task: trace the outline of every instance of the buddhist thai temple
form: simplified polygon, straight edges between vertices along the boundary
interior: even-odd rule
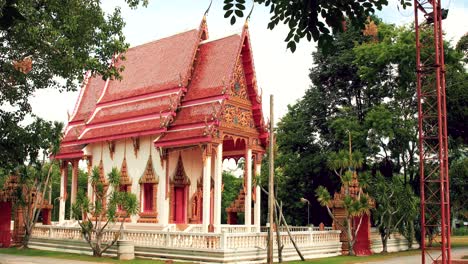
[[[252,47],[247,22],[241,32],[216,39],[210,39],[206,20],[204,17],[197,28],[131,48],[124,54],[125,60],[117,56],[113,63],[118,67],[123,66],[122,80],[104,79],[98,75],[86,74],[73,112],[69,116],[59,152],[54,158],[61,161],[61,185],[58,199],[59,221],[50,221],[51,206],[46,201],[40,208],[43,213],[42,221],[34,227],[29,245],[31,248],[91,254],[90,246],[84,241],[82,231],[66,205],[68,199],[73,203],[77,200],[79,168],[87,168],[89,176],[97,166],[102,183],[106,185],[106,175],[117,167],[121,173],[119,191],[135,193],[138,198],[139,213],[126,220],[120,241],[131,241],[135,257],[218,263],[266,263],[267,229],[261,222],[261,188],[255,183],[256,176],[260,174],[262,158],[265,154],[269,133],[263,113],[261,93],[256,80]],[[284,261],[300,259],[293,245],[298,246],[306,259],[341,255],[345,249],[339,231],[322,224],[318,227],[289,227],[288,231],[278,226]],[[223,161],[228,159],[244,160],[243,183],[235,200],[226,208],[222,208],[223,178]],[[375,230],[371,233],[367,218],[362,235],[366,252],[381,250],[380,237]],[[16,228],[11,239],[9,214],[4,214],[0,222],[0,247],[16,239],[21,230]],[[393,236],[389,243],[389,250],[405,249],[402,237]],[[11,195],[0,193],[0,208],[12,209]],[[94,196],[90,180],[88,180],[87,196],[92,200]],[[104,241],[113,240],[115,230],[110,229]],[[107,254],[115,256],[118,251],[114,245]],[[227,222],[221,222],[222,209],[227,213]],[[71,168],[71,188],[67,189]],[[277,253],[278,244],[276,240],[274,247]],[[4,189],[9,190],[10,182]]]
[[[261,96],[257,85],[249,35],[247,25],[240,34],[235,34],[210,41],[205,18],[198,28],[131,48],[124,54],[125,60],[115,61],[117,67],[123,66],[122,80],[105,80],[100,76],[86,76],[73,112],[70,117],[57,159],[62,160],[64,173],[69,162],[73,167],[72,186],[70,194],[72,203],[76,200],[78,160],[86,160],[89,167],[98,166],[104,176],[114,167],[121,169],[121,189],[138,195],[140,204],[140,214],[130,218],[131,223],[153,223],[164,227],[170,224],[176,224],[182,229],[191,224],[201,224],[204,231],[221,226],[222,160],[244,158],[246,162],[244,189],[240,192],[244,196],[242,210],[245,214],[246,224],[260,228],[260,200],[259,189],[252,184],[253,175],[260,172],[260,161],[264,154],[268,135],[262,111]],[[60,201],[60,221],[64,220],[65,200]],[[61,197],[67,197],[66,189],[62,188]]]

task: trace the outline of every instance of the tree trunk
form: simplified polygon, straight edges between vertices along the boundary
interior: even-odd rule
[[[414,223],[412,220],[410,223],[410,231],[409,231],[410,233],[408,239],[408,248],[412,250],[414,237],[415,233],[414,228]]]
[[[386,235],[382,236],[382,242],[383,248],[382,253],[388,253],[387,244],[389,236],[389,233],[386,229],[385,234]]]
[[[351,225],[351,221],[349,217],[346,219],[347,223],[347,235],[348,241],[349,253],[347,253],[351,256],[353,256],[355,255],[353,247],[354,246],[352,234]]]

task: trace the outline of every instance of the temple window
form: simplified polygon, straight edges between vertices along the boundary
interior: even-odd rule
[[[158,178],[154,171],[152,159],[152,155],[150,154],[145,170],[142,176],[139,181],[140,187],[140,201],[141,205],[140,209],[141,211],[139,215],[140,217],[138,222],[153,223],[158,223],[157,215],[157,196]]]
[[[119,192],[123,192],[128,193],[126,192],[131,192],[131,186],[132,184],[131,179],[128,174],[126,159],[124,156],[124,160],[123,160],[120,172],[121,172],[119,188]],[[119,204],[118,208],[118,212],[123,214],[123,210],[121,206]]]

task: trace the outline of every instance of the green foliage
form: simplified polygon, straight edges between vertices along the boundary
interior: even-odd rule
[[[20,120],[15,118],[11,119],[2,117],[0,120],[0,168],[3,168],[7,174],[15,170],[15,168],[24,164],[44,163],[45,159],[50,155],[55,155],[58,151],[59,145],[62,135],[63,123],[46,121],[40,118],[35,118],[33,122],[26,126],[22,126],[18,123]]]
[[[315,191],[316,197],[317,195],[317,200],[319,201],[322,206],[329,206],[330,208],[331,196],[327,189],[323,186],[319,186]]]
[[[384,247],[383,248],[383,252],[387,252],[387,243],[388,239],[393,232],[398,231],[405,236],[411,245],[414,238],[414,222],[416,221],[419,214],[419,200],[414,194],[410,186],[404,184],[398,177],[394,177],[391,179],[386,179],[378,172],[371,184],[370,192],[376,203],[376,207],[372,210],[376,225],[379,229]]]
[[[351,193],[350,189],[353,179],[359,179],[356,169],[361,167],[362,163],[362,158],[360,153],[351,153],[344,150],[343,150],[329,154],[328,164],[330,169],[334,171],[336,175],[340,178],[343,192],[342,201],[345,212],[346,223],[340,223],[335,217],[331,210],[332,205],[331,196],[326,187],[320,186],[316,189],[315,194],[319,203],[326,208],[328,213],[334,220],[335,224],[342,225],[346,230],[346,234],[348,241],[349,254],[354,256],[353,246],[356,240],[356,235],[360,228],[360,223],[356,228],[352,230],[351,224],[355,217],[360,217],[360,221],[362,221],[362,216],[370,214],[371,205],[371,201],[366,193],[360,187],[357,193]]]
[[[468,236],[468,227],[459,227],[461,228],[457,228],[453,229],[452,234],[454,236]]]
[[[450,198],[451,206],[452,218],[456,218],[462,220],[468,220],[468,205],[467,207],[468,195],[467,191],[468,189],[468,157],[463,158],[455,161],[451,164],[449,173],[450,177]]]
[[[242,178],[237,177],[231,173],[226,171],[223,171],[222,177],[222,181],[224,185],[224,188],[222,193],[221,208],[222,206],[221,215],[221,222],[223,223],[227,223],[227,214],[225,210],[226,210],[237,197],[242,187],[242,182],[243,182]]]
[[[49,133],[48,127],[53,127],[45,121],[35,117],[34,122],[27,126],[20,125],[25,117],[32,112],[29,99],[37,89],[53,88],[62,91],[76,90],[86,71],[104,78],[120,78],[120,74],[123,68],[115,65],[112,59],[117,54],[122,54],[129,47],[122,32],[125,23],[122,19],[120,9],[116,9],[110,14],[106,16],[100,5],[100,1],[94,0],[60,1],[56,0],[46,1],[24,0],[9,1],[1,0],[0,6],[0,55],[0,105],[7,107],[0,109],[0,167],[10,171],[19,164],[23,164],[27,160],[36,161],[39,149],[48,149],[50,139],[60,140],[60,137],[49,138],[45,139],[43,135]],[[29,61],[33,64],[30,71],[18,69],[15,64]],[[149,0],[126,0],[130,7],[135,8],[141,3],[145,6]],[[47,153],[56,153],[58,149]]]
[[[99,257],[113,245],[119,238],[123,228],[123,224],[127,218],[138,213],[138,203],[136,195],[130,192],[120,192],[119,186],[120,182],[120,171],[114,167],[107,175],[106,183],[100,179],[99,169],[96,165],[91,172],[90,179],[95,197],[94,202],[90,201],[86,193],[82,190],[78,193],[76,203],[72,205],[72,210],[75,218],[80,219],[83,215],[84,219],[78,221],[82,230],[83,236],[93,250],[93,255]],[[120,228],[118,233],[113,240],[102,246],[102,238],[105,232],[109,230],[109,223],[114,223],[120,221]],[[95,220],[93,223],[93,217]]]
[[[268,29],[273,29],[281,22],[289,27],[289,32],[285,40],[287,43],[287,48],[294,52],[297,44],[301,39],[305,38],[309,41],[313,40],[318,42],[319,46],[326,47],[333,40],[332,33],[341,32],[346,28],[343,24],[345,17],[353,24],[359,25],[359,28],[364,28],[364,23],[369,16],[375,13],[376,9],[381,10],[383,6],[388,4],[388,0],[380,0],[370,1],[366,0],[358,1],[354,1],[346,4],[338,0],[297,1],[275,0],[254,0],[254,3],[260,4],[270,9],[271,18],[268,24]],[[235,24],[238,18],[244,17],[245,0],[224,0],[225,19],[230,17],[230,23]],[[404,8],[411,5],[412,1],[408,0],[400,0],[399,2]]]

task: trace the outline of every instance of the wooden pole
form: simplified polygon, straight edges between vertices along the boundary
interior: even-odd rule
[[[273,263],[273,236],[274,214],[274,208],[275,204],[274,197],[274,154],[273,150],[274,146],[274,119],[273,110],[274,102],[273,95],[270,95],[270,124],[269,147],[269,183],[268,208],[269,208],[268,212],[269,219],[268,240],[267,259],[267,263],[269,264]]]

